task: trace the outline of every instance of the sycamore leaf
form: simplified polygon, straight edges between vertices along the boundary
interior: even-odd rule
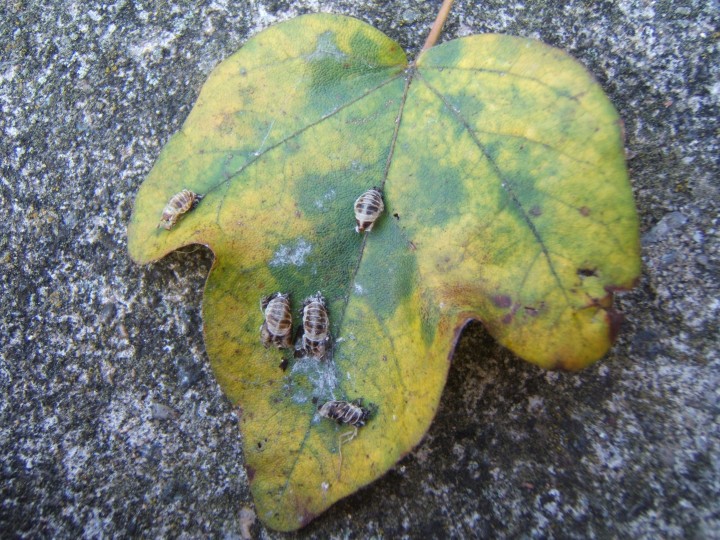
[[[337,500],[382,475],[418,443],[435,415],[457,336],[468,320],[479,319],[500,342],[521,357],[547,368],[579,369],[602,356],[611,345],[620,318],[612,309],[612,291],[631,287],[639,274],[638,224],[624,162],[620,120],[602,90],[582,66],[562,52],[532,40],[498,35],[469,36],[429,49],[410,65],[398,44],[357,19],[310,14],[260,32],[213,71],[181,131],[170,140],[140,190],[129,229],[129,253],[138,264],[153,261],[184,245],[207,244],[216,256],[205,290],[203,311],[206,346],[216,377],[231,401],[241,408],[246,465],[259,516],[268,526],[286,531],[301,527]],[[278,291],[290,294],[296,327],[303,299],[320,290],[328,302],[332,345],[325,361],[292,357],[292,352],[262,347],[260,298]],[[352,429],[319,416],[317,407],[331,399],[357,399],[373,404],[373,415],[353,440],[340,445],[340,436]],[[352,203],[373,185],[383,188],[386,209],[369,234],[356,234]],[[157,227],[167,201],[184,188],[204,196],[195,209],[186,212],[170,230]]]

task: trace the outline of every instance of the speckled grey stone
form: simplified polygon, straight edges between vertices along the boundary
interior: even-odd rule
[[[181,126],[210,70],[262,27],[302,13],[324,11],[357,16],[389,34],[414,55],[421,46],[440,3],[411,0],[204,2],[7,1],[0,6],[0,206],[0,308],[0,530],[5,535],[36,537],[281,537],[256,521],[244,469],[237,416],[216,385],[204,351],[200,311],[203,284],[213,258],[205,249],[187,249],[141,269],[127,260],[125,231],[136,191],[167,139]],[[537,37],[574,55],[596,76],[625,120],[629,169],[641,217],[644,275],[636,290],[617,298],[628,319],[619,340],[606,359],[580,374],[548,373],[524,363],[493,343],[478,324],[468,327],[458,347],[438,414],[422,444],[382,479],[333,507],[297,536],[324,537],[720,538],[720,378],[718,350],[719,177],[720,9],[717,1],[520,2],[457,2],[441,40],[486,31]]]

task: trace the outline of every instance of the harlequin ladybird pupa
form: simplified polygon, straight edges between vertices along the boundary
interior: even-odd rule
[[[369,410],[363,407],[360,400],[355,400],[351,402],[335,400],[324,403],[318,410],[320,416],[336,421],[340,424],[345,424],[353,426],[356,428],[363,427],[370,414]]]
[[[290,307],[289,294],[285,294],[278,292],[266,297],[261,300],[261,310],[264,315],[265,319],[260,329],[261,341],[266,348],[272,345],[278,348],[290,348],[292,344],[292,317]]]
[[[167,230],[170,230],[184,214],[195,208],[203,197],[187,189],[184,189],[171,197],[164,208],[161,219],[157,227],[162,227]]]
[[[320,359],[324,358],[330,338],[328,334],[329,332],[329,317],[323,296],[319,292],[304,301],[302,311],[302,319],[303,323],[302,328],[303,333],[302,340],[302,350],[308,355]]]
[[[335,421],[339,424],[351,425],[354,429],[352,431],[340,434],[338,438],[338,447],[339,459],[338,478],[339,480],[342,468],[342,445],[350,442],[356,437],[359,428],[364,426],[371,413],[370,411],[362,406],[362,400],[358,399],[351,402],[336,400],[328,401],[318,408],[318,414],[323,417]]]
[[[384,205],[381,192],[378,188],[374,187],[361,195],[355,202],[354,207],[356,223],[356,232],[367,232],[371,231],[375,222],[384,210]]]

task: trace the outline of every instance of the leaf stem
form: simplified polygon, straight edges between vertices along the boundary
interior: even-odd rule
[[[420,52],[421,53],[435,45],[452,6],[454,0],[444,0],[423,47]]]

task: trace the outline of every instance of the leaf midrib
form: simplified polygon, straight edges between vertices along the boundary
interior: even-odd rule
[[[414,69],[411,67],[399,73],[366,93],[361,97],[366,97],[403,75],[407,76],[397,113],[395,117],[395,125],[391,139],[388,155],[380,184],[381,189],[384,187],[392,162],[408,91],[414,74]],[[352,288],[361,265],[366,244],[369,235],[364,233],[358,252],[357,262],[354,268],[348,283],[348,291],[344,297],[344,301],[338,322],[335,326],[340,334],[343,326],[345,316],[352,292]],[[297,450],[296,456],[287,475],[285,483],[279,491],[278,498],[284,498],[293,475],[312,430],[312,420],[316,414],[314,410],[309,417],[303,438]],[[361,99],[357,99],[336,110],[337,112],[355,103]],[[342,389],[343,385],[342,378],[338,378],[338,388]],[[324,117],[314,124],[319,124],[328,117]]]

